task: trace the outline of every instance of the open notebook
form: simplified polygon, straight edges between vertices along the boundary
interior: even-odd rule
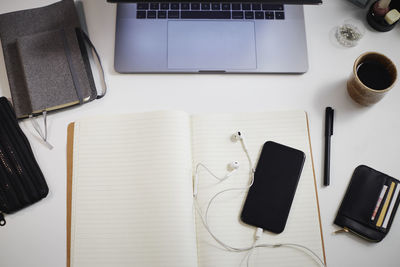
[[[270,140],[299,149],[306,154],[306,160],[284,232],[280,234],[273,234],[265,231],[258,243],[298,243],[311,249],[324,261],[325,255],[309,137],[307,117],[304,111],[225,114],[191,115],[183,112],[165,111],[148,113],[96,117],[79,120],[69,126],[68,139],[68,202],[67,216],[68,264],[72,267],[89,266],[239,266],[246,253],[227,252],[216,243],[205,229],[194,209],[193,200],[193,174],[196,164],[201,162],[220,176],[227,173],[226,164],[235,160],[241,162],[241,167],[232,177],[220,183],[203,170],[199,175],[198,200],[203,212],[209,200],[215,193],[227,188],[245,186],[249,181],[249,165],[241,145],[230,140],[231,134],[239,130],[245,135],[250,156],[255,164],[264,142]],[[209,213],[209,225],[215,235],[229,245],[236,247],[246,247],[252,244],[255,228],[242,223],[239,218],[247,190],[224,193],[213,204]],[[252,266],[318,266],[311,256],[295,248],[282,247],[278,248],[258,248],[253,252],[250,262]]]

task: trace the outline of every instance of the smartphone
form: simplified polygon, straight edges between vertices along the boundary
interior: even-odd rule
[[[241,220],[245,223],[254,226],[276,233],[280,233],[284,230],[303,167],[305,159],[305,155],[302,151],[271,141],[269,141],[264,144],[256,167],[253,185],[249,189],[241,214]]]

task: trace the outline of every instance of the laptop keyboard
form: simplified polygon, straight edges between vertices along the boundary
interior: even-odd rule
[[[137,3],[137,13],[136,15],[137,19],[216,19],[240,19],[281,20],[285,19],[284,5],[280,4],[243,3]]]

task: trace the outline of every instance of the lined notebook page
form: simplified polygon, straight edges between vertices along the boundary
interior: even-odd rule
[[[192,147],[194,164],[201,162],[221,176],[227,173],[226,165],[235,160],[240,161],[240,169],[226,181],[220,183],[204,171],[200,172],[198,195],[200,206],[204,212],[209,199],[216,193],[227,188],[247,186],[249,179],[249,163],[240,143],[235,143],[230,140],[231,134],[239,130],[244,134],[251,158],[255,166],[263,144],[269,140],[284,144],[303,151],[306,155],[306,160],[284,232],[280,234],[275,234],[265,231],[258,244],[295,243],[306,246],[314,251],[323,260],[323,250],[310,150],[306,117],[305,113],[300,111],[266,113],[204,115],[192,116]],[[215,235],[228,245],[239,248],[252,246],[255,228],[244,224],[240,221],[241,208],[247,194],[247,190],[226,192],[215,199],[209,211],[209,225]],[[246,266],[245,253],[226,252],[211,238],[196,213],[196,222],[199,266],[241,266]],[[251,266],[319,266],[311,257],[297,249],[284,247],[280,248],[258,248],[254,251],[250,260]]]
[[[85,119],[75,123],[73,165],[73,181],[71,235],[71,267],[85,266],[197,266],[195,227],[192,206],[192,198],[190,126],[189,115],[178,112],[156,112],[143,114],[123,115]]]

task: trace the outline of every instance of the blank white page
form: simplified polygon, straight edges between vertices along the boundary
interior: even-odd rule
[[[119,115],[84,119],[75,123],[73,166],[73,181],[71,235],[71,267],[114,266],[195,266],[197,262],[195,228],[192,206],[191,153],[189,116],[182,112],[155,112],[146,114]]]
[[[192,116],[192,147],[194,164],[201,162],[221,176],[227,173],[227,163],[237,160],[240,164],[239,170],[227,180],[219,183],[205,171],[200,171],[198,195],[199,203],[204,212],[209,199],[216,193],[222,190],[234,187],[245,187],[249,181],[249,164],[240,143],[235,143],[230,140],[231,135],[240,129],[245,138],[255,168],[263,144],[267,141],[274,141],[303,151],[306,156],[305,163],[284,232],[280,234],[275,234],[265,231],[257,244],[296,243],[311,249],[323,260],[323,244],[321,234],[318,210],[309,142],[306,115],[304,111],[285,111],[281,112],[257,113],[251,114],[216,114]],[[248,247],[252,244],[255,231],[255,227],[249,226],[240,221],[241,208],[247,194],[247,190],[239,190],[225,193],[216,198],[209,212],[209,225],[214,234],[228,245],[239,248]],[[197,215],[196,220],[199,266],[241,266],[246,266],[246,261],[242,262],[246,253],[225,252],[214,240],[205,229]],[[319,266],[312,258],[298,249],[283,247],[279,248],[258,248],[254,251],[250,260],[251,266]]]

